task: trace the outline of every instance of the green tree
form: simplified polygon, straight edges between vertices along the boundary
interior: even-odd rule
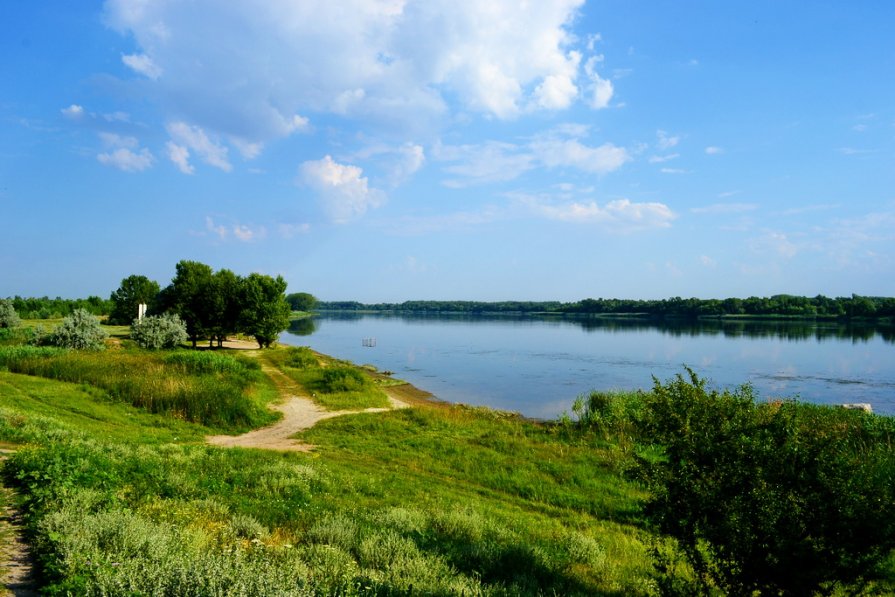
[[[298,311],[309,312],[314,310],[317,304],[317,300],[315,296],[306,292],[299,293],[293,293],[286,296],[286,299],[293,311]]]
[[[83,309],[76,309],[71,315],[64,318],[62,322],[49,336],[49,342],[55,346],[85,350],[102,350],[105,346],[104,340],[109,336],[102,326],[98,318]]]
[[[12,301],[5,299],[0,299],[0,328],[16,328],[22,323],[13,305]]]
[[[228,335],[237,333],[239,320],[242,307],[240,300],[242,279],[230,270],[223,269],[216,272],[212,275],[206,304],[208,309],[207,320],[207,328],[211,339],[216,341],[219,348]]]
[[[112,309],[108,319],[109,323],[120,325],[129,325],[138,315],[138,305],[143,304],[148,305],[150,311],[155,311],[157,297],[160,291],[159,284],[142,275],[131,275],[121,281],[120,287],[111,294]]]
[[[653,391],[646,397],[644,414],[639,423],[639,438],[662,447],[660,456],[640,459],[639,473],[652,494],[644,510],[649,521],[661,532],[674,538],[681,553],[696,573],[700,592],[710,593],[714,586],[729,594],[808,595],[831,592],[840,586],[856,589],[879,573],[880,565],[895,547],[895,423],[890,419],[853,411],[791,402],[756,404],[749,385],[731,392],[708,391],[705,382],[688,369],[689,380],[680,375],[663,385],[656,379]],[[668,571],[673,560],[666,554],[657,559],[659,571]],[[659,579],[668,589],[671,584],[667,576]]]
[[[172,310],[180,316],[186,324],[187,332],[194,348],[199,338],[207,337],[212,323],[212,314],[209,300],[213,293],[212,270],[210,266],[194,261],[182,260],[176,264],[176,273],[170,286],[165,289],[162,294],[163,307]]]
[[[240,329],[245,333],[254,337],[261,348],[269,347],[276,339],[279,334],[289,326],[290,307],[285,298],[286,282],[281,276],[273,277],[252,272],[242,283],[241,302]]]

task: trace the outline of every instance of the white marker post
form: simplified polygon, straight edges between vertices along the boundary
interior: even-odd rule
[[[141,321],[145,315],[147,310],[147,305],[142,303],[138,305],[138,321]]]

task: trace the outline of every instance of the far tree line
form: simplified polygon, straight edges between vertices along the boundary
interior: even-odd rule
[[[146,304],[148,316],[175,313],[185,324],[188,337],[194,348],[200,340],[208,340],[210,345],[221,346],[227,337],[239,333],[254,337],[260,347],[269,347],[288,326],[292,309],[285,294],[287,283],[281,276],[274,277],[256,272],[243,277],[227,269],[215,271],[208,265],[194,261],[183,260],[176,264],[176,273],[170,284],[163,288],[156,282],[142,275],[132,275],[122,280],[121,285],[110,297],[111,308],[108,319],[109,323],[123,325],[131,324],[137,316],[139,304]]]
[[[767,297],[708,299],[672,297],[668,299],[648,300],[590,298],[574,302],[545,301],[541,302],[508,301],[496,302],[460,301],[407,301],[400,303],[384,303],[366,304],[354,301],[333,301],[316,303],[319,310],[354,311],[386,311],[422,313],[536,313],[610,315],[632,315],[659,318],[686,318],[691,319],[733,316],[779,316],[809,318],[880,318],[895,317],[895,298],[856,295],[832,298],[821,295],[810,297],[781,294]]]

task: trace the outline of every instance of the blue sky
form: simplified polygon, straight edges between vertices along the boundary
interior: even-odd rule
[[[193,259],[243,274],[255,271],[286,277],[290,292],[308,291],[325,300],[398,301],[409,299],[532,300],[601,297],[641,298],[803,295],[895,295],[895,4],[888,2],[673,2],[549,0],[472,2],[439,0],[319,1],[112,0],[103,2],[6,2],[0,13],[0,295],[106,296],[129,274],[144,274],[166,285],[179,259]]]

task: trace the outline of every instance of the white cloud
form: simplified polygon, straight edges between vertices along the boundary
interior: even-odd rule
[[[145,170],[151,167],[154,161],[152,154],[145,148],[135,152],[127,148],[119,148],[109,152],[101,153],[97,155],[98,161],[103,164],[114,167],[127,172],[137,172]]]
[[[717,261],[711,257],[704,255],[700,255],[700,262],[704,267],[711,268],[715,268],[717,265]]]
[[[656,155],[649,158],[649,163],[662,163],[676,159],[680,156],[679,152],[667,155],[661,156]]]
[[[281,237],[288,239],[292,238],[300,234],[305,234],[311,231],[311,225],[308,223],[293,224],[289,223],[282,223],[278,225],[278,230]]]
[[[436,160],[455,163],[443,169],[454,178],[443,181],[446,186],[454,188],[464,187],[476,184],[485,184],[513,180],[535,166],[535,158],[530,152],[513,144],[490,141],[480,145],[446,146],[438,144],[434,151]]]
[[[587,146],[575,139],[544,139],[531,144],[534,153],[545,166],[552,167],[572,166],[588,173],[604,174],[616,170],[631,159],[627,151],[610,143],[605,143],[596,147]]]
[[[265,238],[267,234],[266,228],[262,226],[252,226],[238,223],[227,225],[216,222],[211,216],[206,216],[206,231],[216,236],[221,240],[228,240],[232,234],[233,239],[243,242],[251,242]]]
[[[368,160],[372,159],[376,160],[384,172],[388,182],[392,187],[396,187],[406,181],[424,165],[426,158],[424,148],[417,144],[408,142],[398,146],[383,144],[373,144],[355,153],[353,157],[357,159]]]
[[[690,172],[684,169],[664,167],[660,169],[660,173],[669,174],[686,174]]]
[[[158,79],[162,73],[162,69],[154,63],[152,59],[147,54],[138,54],[124,55],[124,53],[121,57],[124,64],[136,72],[154,80]]]
[[[631,231],[669,227],[676,216],[666,204],[655,202],[635,203],[627,199],[612,200],[602,206],[593,200],[557,202],[547,197],[518,194],[514,196],[528,207],[534,214],[553,220],[586,224],[598,224],[620,231]]]
[[[614,87],[611,81],[600,77],[595,68],[597,63],[602,62],[603,56],[592,56],[585,64],[585,72],[589,80],[589,84],[588,88],[591,94],[589,104],[594,109],[602,109],[608,107],[611,100],[614,94]]]
[[[370,208],[378,207],[384,200],[383,193],[368,186],[368,178],[363,176],[363,170],[357,166],[340,164],[335,161],[327,154],[322,160],[306,161],[299,168],[299,180],[314,190],[323,202],[326,211],[335,223],[345,223],[362,215]]]
[[[785,233],[774,231],[767,231],[762,236],[755,238],[750,241],[750,246],[753,251],[757,253],[765,253],[769,252],[781,257],[789,259],[795,256],[799,251],[799,247],[794,243],[790,239]]]
[[[68,107],[61,110],[62,114],[67,118],[74,120],[77,120],[83,117],[84,113],[84,109],[81,105],[73,104]]]
[[[97,155],[97,160],[104,165],[111,166],[126,172],[139,172],[150,168],[155,161],[154,157],[148,149],[139,147],[139,142],[135,137],[117,135],[113,133],[102,132],[98,135],[108,150]]]
[[[218,236],[222,240],[226,238],[228,234],[228,230],[225,226],[215,223],[213,219],[209,216],[206,216],[206,230]]]
[[[179,158],[183,154],[182,149],[186,148],[198,154],[201,159],[208,164],[224,171],[230,171],[232,167],[227,158],[228,148],[212,141],[199,126],[191,126],[184,122],[172,122],[167,125],[167,131],[173,142],[168,146],[170,158],[184,171],[181,163],[172,156],[172,144],[177,147],[178,151],[174,152]],[[192,171],[192,167],[188,168]]]
[[[706,154],[711,155],[718,155],[724,153],[724,151],[722,148],[715,146],[709,146],[704,149]]]
[[[530,110],[556,110],[568,108],[588,86],[588,102],[599,107],[607,105],[612,93],[611,83],[598,77],[582,77],[580,63],[597,38],[578,39],[571,29],[584,0],[545,0],[524,3],[508,0],[457,3],[453,0],[404,1],[330,0],[271,0],[262,4],[197,0],[189,2],[148,2],[144,0],[106,0],[104,16],[107,25],[136,41],[136,51],[121,58],[131,69],[148,77],[154,96],[171,111],[171,115],[226,138],[237,138],[261,144],[302,129],[296,122],[296,113],[338,113],[391,127],[430,127],[450,112],[471,111],[502,119],[515,117]]]
[[[188,148],[169,141],[166,144],[167,154],[170,161],[174,163],[183,174],[194,174],[194,168],[189,162],[189,156],[190,156]]]
[[[718,203],[690,209],[691,212],[697,214],[720,214],[741,213],[755,210],[759,207],[757,204],[749,203]]]
[[[627,150],[607,142],[597,146],[586,145],[578,137],[585,135],[588,131],[587,127],[576,125],[561,125],[546,133],[537,135],[527,143],[523,144],[489,141],[479,145],[450,146],[439,144],[435,146],[434,157],[439,162],[455,162],[443,169],[454,177],[443,182],[447,186],[457,188],[473,185],[514,180],[524,173],[539,166],[550,168],[572,168],[591,174],[606,174],[616,170],[632,159]]]
[[[672,136],[663,130],[657,130],[656,134],[657,138],[657,142],[656,144],[659,149],[664,151],[673,147],[677,146],[680,141],[680,136]]]

